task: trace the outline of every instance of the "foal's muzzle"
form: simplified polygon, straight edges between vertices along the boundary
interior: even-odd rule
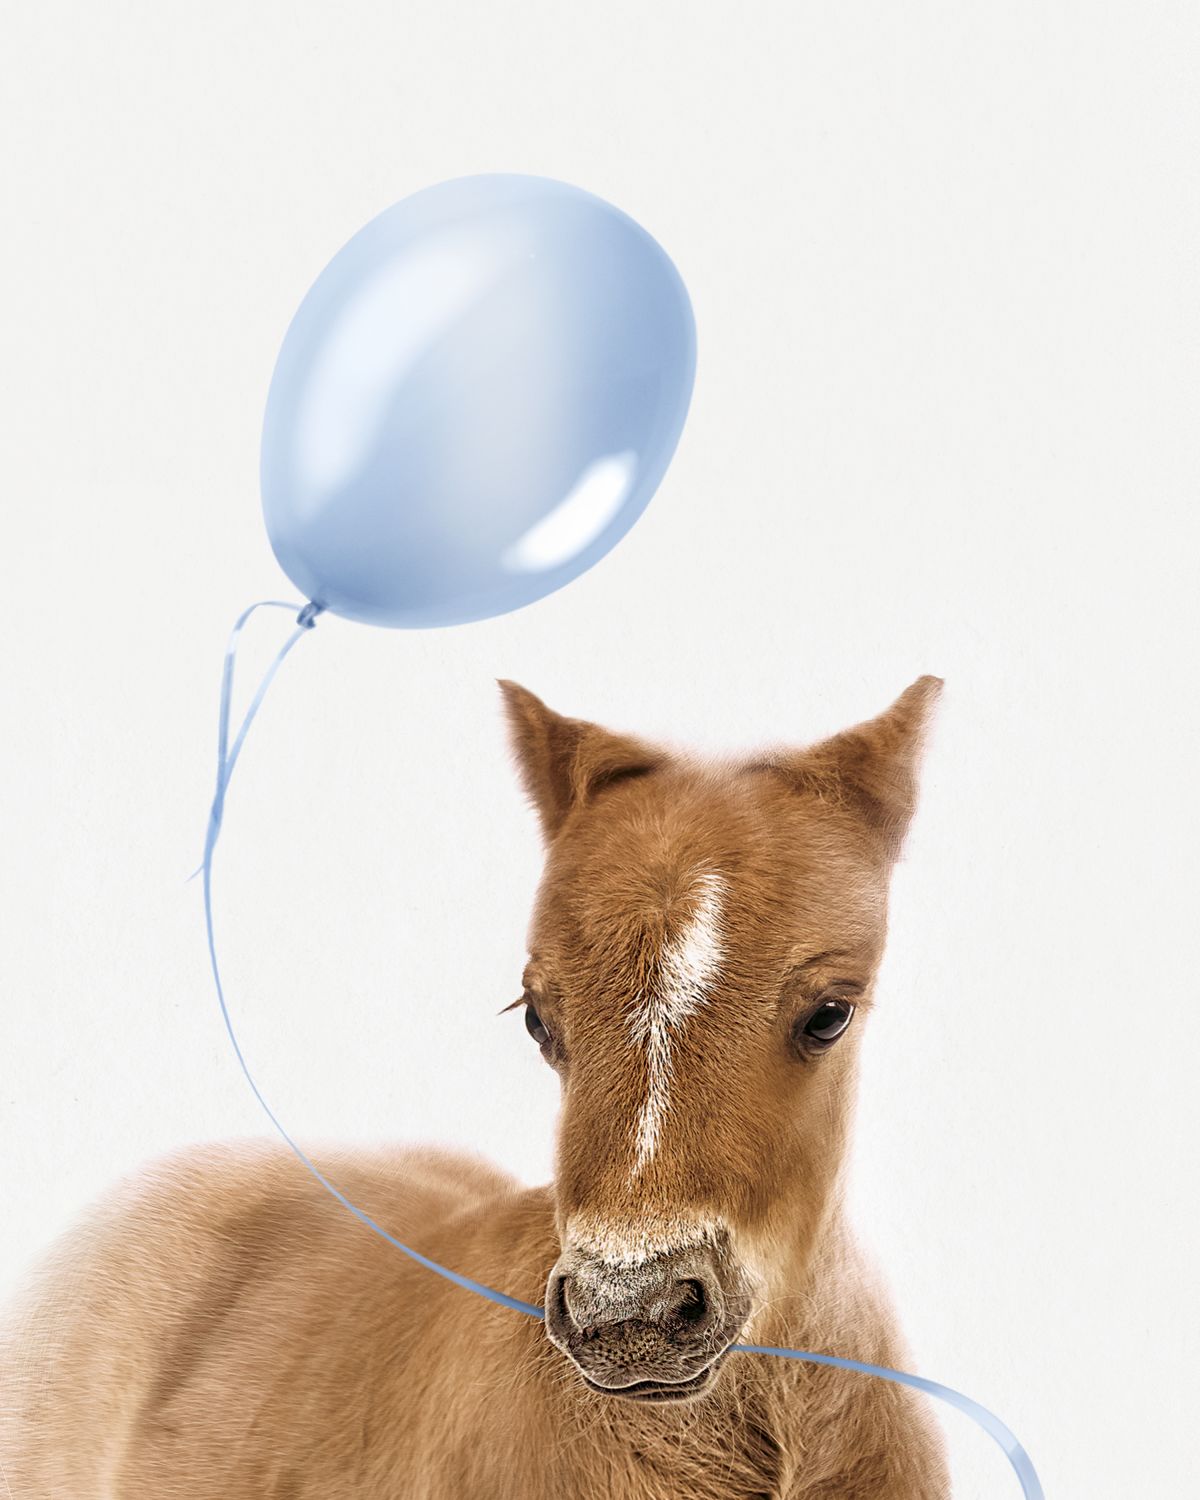
[[[564,1253],[549,1276],[546,1298],[546,1330],[551,1341],[574,1362],[589,1387],[595,1391],[645,1401],[684,1401],[710,1389],[722,1359],[749,1315],[750,1301],[744,1279],[734,1263],[717,1246],[701,1245],[667,1253],[633,1266],[615,1265],[575,1250]]]

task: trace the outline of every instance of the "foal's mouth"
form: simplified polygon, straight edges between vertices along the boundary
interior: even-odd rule
[[[685,1402],[707,1393],[715,1383],[718,1371],[725,1358],[726,1351],[718,1355],[709,1365],[683,1381],[641,1380],[625,1385],[606,1385],[598,1383],[576,1366],[586,1386],[595,1393],[646,1403],[658,1403]]]

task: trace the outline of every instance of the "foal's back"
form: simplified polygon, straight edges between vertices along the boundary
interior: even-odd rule
[[[447,1366],[445,1350],[490,1327],[489,1309],[408,1260],[338,1207],[282,1146],[242,1143],[195,1149],[152,1166],[123,1182],[57,1245],[0,1330],[0,1460],[13,1500],[126,1500],[130,1497],[303,1497],[320,1494],[395,1495],[398,1474],[410,1474],[430,1431],[424,1411],[452,1394],[435,1389]],[[537,1302],[536,1273],[521,1274],[522,1251],[551,1231],[546,1195],[529,1193],[484,1163],[434,1150],[323,1153],[321,1170],[390,1232]],[[475,1225],[510,1219],[510,1260],[502,1267]],[[536,1324],[502,1312],[508,1338],[535,1335]],[[389,1414],[388,1431],[368,1432],[370,1413]]]

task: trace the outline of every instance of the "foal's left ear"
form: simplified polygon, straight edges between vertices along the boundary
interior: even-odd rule
[[[526,790],[539,815],[546,843],[551,843],[573,808],[582,805],[605,785],[651,771],[666,758],[665,753],[633,737],[617,734],[587,721],[569,718],[553,712],[536,695],[512,681],[498,682],[505,700],[512,749]]]
[[[944,682],[939,677],[921,676],[883,713],[802,751],[770,758],[773,765],[787,773],[797,787],[850,807],[882,836],[889,855],[897,855],[917,803],[919,765],[926,731]]]

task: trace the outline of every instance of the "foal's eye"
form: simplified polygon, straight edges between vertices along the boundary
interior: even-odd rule
[[[530,1035],[540,1047],[546,1046],[551,1040],[551,1033],[545,1025],[537,1012],[531,1004],[527,1004],[525,1011],[525,1022],[526,1028]]]
[[[799,1029],[798,1041],[808,1051],[819,1051],[829,1047],[843,1035],[849,1026],[856,1008],[850,1001],[842,999],[830,999],[822,1003],[807,1019]]]

